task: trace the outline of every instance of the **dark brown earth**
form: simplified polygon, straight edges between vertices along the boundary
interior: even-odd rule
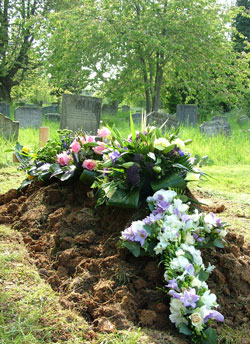
[[[64,307],[77,310],[90,324],[92,328],[91,335],[94,331],[103,332],[111,332],[115,330],[126,329],[134,325],[156,329],[175,331],[173,324],[168,320],[169,310],[169,300],[166,294],[159,292],[157,288],[163,286],[163,269],[158,267],[157,262],[147,257],[134,258],[127,250],[119,247],[118,243],[121,231],[127,227],[134,220],[143,218],[146,213],[145,206],[136,211],[105,207],[94,208],[95,201],[88,189],[79,183],[65,187],[56,183],[48,186],[31,185],[23,192],[18,194],[15,190],[11,190],[5,194],[0,196],[0,224],[10,224],[22,233],[24,242],[31,256],[34,260],[42,277],[61,295],[61,303]],[[210,288],[216,293],[221,311],[225,317],[225,323],[232,328],[239,328],[248,324],[250,313],[250,245],[244,242],[244,236],[234,234],[232,230],[227,236],[228,246],[223,249],[203,250],[204,260],[217,266],[208,282]],[[225,205],[219,205],[210,210],[217,212],[223,211]]]

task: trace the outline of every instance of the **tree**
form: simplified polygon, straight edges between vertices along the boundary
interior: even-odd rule
[[[250,41],[250,0],[237,0],[236,5],[238,8],[242,7],[242,11],[239,12],[234,21],[234,25],[237,31],[234,35],[235,49],[236,51],[240,52],[244,51],[248,52],[250,51],[249,47]]]
[[[37,66],[37,62],[35,58],[34,44],[38,45],[38,41],[35,41],[36,35],[39,28],[45,19],[50,10],[55,4],[55,0],[2,0],[0,3],[0,99],[10,100],[10,95],[12,87],[19,84],[23,79],[26,73]]]
[[[158,109],[163,85],[173,83],[175,72],[187,74],[187,70],[198,78],[208,74],[212,68],[218,69],[216,65],[221,65],[225,59],[228,52],[226,48],[227,42],[223,19],[215,0],[177,0],[173,1],[165,0],[102,0],[98,1],[92,0],[79,1],[78,5],[63,12],[63,21],[57,13],[51,25],[51,38],[49,44],[49,70],[54,81],[61,87],[71,81],[79,90],[89,83],[103,88],[107,85],[119,85],[119,93],[123,89],[143,94],[145,99],[147,112]]]

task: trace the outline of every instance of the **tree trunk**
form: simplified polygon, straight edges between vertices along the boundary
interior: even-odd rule
[[[146,68],[146,62],[144,58],[142,57],[141,56],[141,61],[143,66],[143,70],[144,87],[145,92],[146,108],[146,113],[152,112],[151,111],[151,102],[150,91],[150,87],[148,85],[148,74]]]
[[[154,90],[154,94],[152,107],[152,111],[158,111],[160,106],[160,95],[162,83],[163,75],[163,68],[157,61],[156,73]]]
[[[11,80],[5,79],[7,78],[0,78],[0,100],[2,100],[10,102],[11,98],[10,96],[12,84],[11,86]]]

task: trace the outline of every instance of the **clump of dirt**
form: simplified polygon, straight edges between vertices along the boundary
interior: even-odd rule
[[[67,308],[76,309],[91,324],[94,331],[111,332],[117,329],[125,329],[134,324],[155,329],[168,329],[175,330],[173,324],[168,320],[169,310],[169,300],[166,294],[156,290],[163,285],[163,269],[159,268],[156,262],[148,257],[135,258],[125,249],[120,248],[118,244],[121,231],[127,227],[134,220],[143,218],[146,214],[146,205],[135,211],[108,207],[94,208],[95,199],[88,196],[90,190],[78,182],[73,185],[63,186],[56,183],[48,186],[30,185],[23,193],[17,194],[16,190],[10,190],[6,195],[0,195],[0,223],[8,223],[21,232],[26,246],[37,266],[42,277],[47,280],[50,285],[61,294],[61,304]],[[216,294],[227,324],[233,328],[240,326],[248,321],[250,313],[250,298],[249,294],[250,280],[250,246],[244,243],[244,238],[233,233],[227,234],[228,247],[221,249],[203,250],[204,260],[216,265],[216,269],[208,282],[209,286]]]

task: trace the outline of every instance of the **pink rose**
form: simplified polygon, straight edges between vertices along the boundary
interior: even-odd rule
[[[102,155],[104,150],[106,150],[106,146],[104,144],[100,143],[98,143],[98,146],[94,147],[93,150],[96,154]]]
[[[71,143],[70,147],[71,149],[74,153],[78,153],[79,152],[81,148],[80,143],[76,140],[75,140]]]
[[[102,127],[102,129],[98,129],[98,136],[101,137],[106,137],[110,135],[111,135],[111,131],[107,128],[106,127]]]
[[[57,155],[57,160],[60,165],[63,166],[67,165],[71,159],[69,155],[65,152],[62,153],[58,154]]]
[[[86,141],[87,143],[94,142],[95,142],[95,136],[86,136]]]
[[[87,169],[90,170],[92,170],[97,166],[95,161],[90,159],[86,159],[88,160],[84,160],[82,166]]]

